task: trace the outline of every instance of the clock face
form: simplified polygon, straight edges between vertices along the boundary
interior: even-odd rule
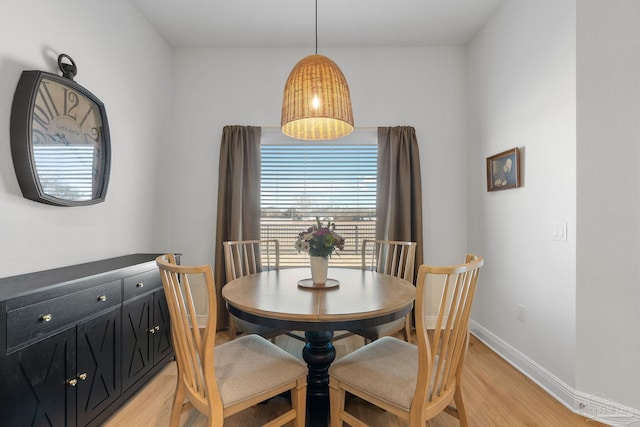
[[[100,143],[102,131],[102,123],[98,105],[88,97],[64,84],[48,78],[43,78],[39,85],[35,99],[32,119],[33,145],[50,145],[100,147]]]
[[[104,200],[108,181],[110,162],[110,141],[105,109],[103,103],[87,90],[70,79],[41,71],[24,71],[18,84],[12,109],[11,126],[11,148],[18,180],[24,196],[33,200],[54,205],[73,206],[97,203]]]

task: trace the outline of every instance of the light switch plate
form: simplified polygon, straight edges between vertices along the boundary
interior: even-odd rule
[[[553,222],[552,227],[552,241],[567,242],[567,223],[558,221],[557,222]]]

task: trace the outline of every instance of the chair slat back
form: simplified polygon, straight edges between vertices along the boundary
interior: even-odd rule
[[[174,255],[168,254],[157,258],[156,263],[159,268],[170,314],[172,338],[178,366],[178,380],[184,382],[194,406],[203,413],[217,413],[222,414],[222,403],[216,383],[214,368],[214,353],[216,326],[216,295],[212,271],[210,265],[187,267],[176,264]],[[203,335],[200,330],[192,292],[192,286],[201,286],[206,285],[210,311]]]
[[[374,271],[384,274],[391,275],[408,281],[413,283],[414,268],[416,248],[416,242],[391,241],[364,239],[362,243],[362,269]]]
[[[469,320],[480,268],[484,262],[482,257],[469,254],[464,264],[450,266],[436,267],[425,265],[419,266],[416,295],[416,332],[420,357],[417,391],[413,404],[436,405],[441,401],[445,404],[449,401],[460,377],[469,338]],[[425,319],[425,287],[442,286],[432,341],[428,337]]]
[[[279,269],[279,241],[276,239],[265,239],[261,240],[231,241],[223,242],[225,259],[226,275],[228,281],[251,274],[269,270],[275,270]]]

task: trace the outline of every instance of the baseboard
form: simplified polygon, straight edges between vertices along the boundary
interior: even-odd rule
[[[197,315],[197,319],[199,327],[203,329],[206,327],[208,320],[208,316],[206,315]]]
[[[426,328],[430,330],[435,329],[437,321],[437,316],[425,316],[424,319],[424,323],[425,321]],[[446,324],[448,317],[444,317],[443,320],[443,324]]]
[[[509,363],[542,388],[553,397],[572,411],[587,418],[614,426],[630,425],[640,420],[640,410],[630,408],[612,401],[601,395],[587,394],[576,390],[569,386],[557,377],[524,354],[471,319],[470,326],[471,333]]]

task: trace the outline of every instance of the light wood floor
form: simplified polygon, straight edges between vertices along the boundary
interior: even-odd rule
[[[525,426],[556,427],[573,426],[597,427],[603,425],[575,414],[554,399],[473,336],[465,363],[463,393],[471,427],[512,427]],[[170,410],[176,379],[175,362],[171,362],[167,367],[104,424],[105,427],[155,426],[168,426]],[[230,427],[257,427],[289,405],[284,398],[276,398],[227,419],[224,425]],[[353,399],[347,401],[348,407],[365,421],[376,427],[392,427],[407,426],[404,422],[359,400]],[[358,335],[334,342],[338,358],[364,344]],[[277,337],[277,344],[300,358],[303,343],[286,336]],[[206,426],[206,418],[194,410],[182,415],[181,426],[197,427]],[[430,427],[459,427],[458,420],[446,414],[442,414],[430,421]],[[226,332],[219,332],[217,339],[218,344],[226,342]]]

